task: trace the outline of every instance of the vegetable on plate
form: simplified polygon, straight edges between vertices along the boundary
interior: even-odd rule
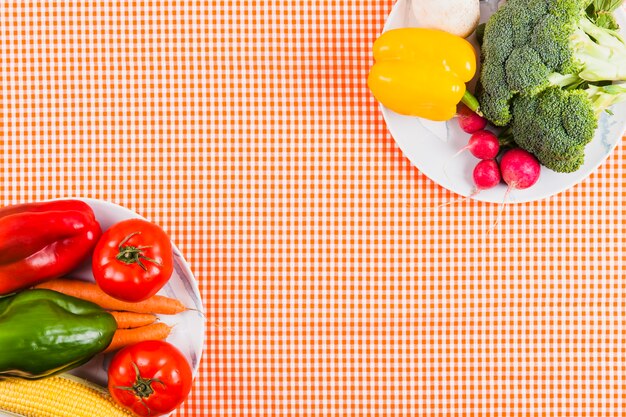
[[[173,326],[160,322],[159,322],[137,327],[121,329],[120,327],[115,333],[112,341],[105,351],[106,352],[110,352],[118,350],[126,346],[139,342],[149,340],[164,340],[169,336]]]
[[[76,200],[59,200],[55,201],[12,205],[0,208],[0,294],[9,294],[18,290],[24,289],[37,283],[63,276],[77,267],[87,258],[101,235],[101,228],[91,208],[86,203]]]
[[[30,417],[128,417],[133,415],[114,401],[106,389],[80,378],[68,374],[64,374],[37,380],[27,380],[16,378],[6,378],[0,380],[0,410]]]
[[[118,403],[140,416],[156,417],[170,412],[177,408],[187,397],[191,389],[193,376],[192,371],[186,359],[178,349],[166,341],[145,341],[128,346],[117,352],[111,361],[108,370],[108,388],[112,396]]]
[[[479,22],[480,18],[480,9],[479,0],[412,0],[411,3],[412,12],[420,27],[432,28],[442,30],[464,38],[468,37],[473,33]]]
[[[167,283],[173,272],[173,251],[169,237],[158,225],[142,219],[128,219],[115,224],[103,233],[94,250],[92,264],[93,275],[98,286],[107,294],[117,299],[129,302],[137,302],[145,300],[154,295]]]
[[[499,164],[502,179],[507,185],[507,189],[504,195],[500,210],[498,216],[499,219],[505,206],[508,195],[514,190],[523,190],[531,187],[539,180],[541,172],[541,165],[534,155],[520,148],[513,148],[507,150],[501,158]],[[499,220],[497,220],[493,227],[498,224]]]
[[[0,376],[13,376],[30,379],[36,379],[46,377],[73,369],[85,363],[97,354],[105,350],[111,342],[117,327],[114,317],[100,307],[90,302],[49,290],[41,289],[29,289],[0,299],[0,344],[2,351],[0,358]]]
[[[467,107],[465,104],[462,103],[457,106],[457,111],[456,118],[459,126],[464,132],[472,134],[483,129],[488,125],[488,120],[478,114],[474,111]]]
[[[453,157],[467,150],[475,157],[482,160],[489,159],[493,159],[497,157],[500,151],[500,142],[498,137],[493,132],[486,130],[480,130],[473,133],[470,137],[467,145],[460,149]]]
[[[491,189],[501,183],[502,178],[498,163],[495,159],[481,159],[473,169],[472,176],[475,187],[474,195],[483,190]]]
[[[64,278],[60,278],[39,284],[34,288],[43,288],[53,290],[92,302],[107,310],[127,311],[131,312],[155,314],[172,315],[184,312],[187,308],[180,300],[157,294],[139,302],[128,302],[122,301],[108,295],[96,284],[78,279]]]
[[[503,181],[508,185],[508,190],[529,188],[537,182],[540,176],[541,166],[535,157],[525,150],[518,148],[507,150],[500,160],[500,167]]]
[[[121,311],[110,311],[116,321],[118,329],[127,329],[139,327],[148,325],[154,323],[157,319],[157,315],[150,313],[140,313]]]
[[[476,54],[472,45],[465,39],[440,30],[420,28],[400,28],[384,32],[374,43],[373,50],[375,62],[368,75],[368,86],[375,98],[382,104],[393,111],[402,115],[415,116],[435,121],[447,121],[456,115],[458,103],[462,102],[474,112],[479,112],[477,99],[466,89],[466,83],[472,79],[476,72]]]
[[[611,106],[626,99],[626,85],[614,83],[626,80],[626,42],[610,25],[615,19],[607,18],[621,2],[577,0],[509,0],[487,21],[482,46],[482,67],[478,97],[482,111],[487,119],[497,126],[507,126],[516,144],[535,155],[542,165],[557,172],[574,172],[584,164],[584,148],[594,137],[600,115]]]

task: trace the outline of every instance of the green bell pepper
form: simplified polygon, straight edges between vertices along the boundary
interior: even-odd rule
[[[45,289],[31,289],[12,295],[0,298],[0,376],[14,376],[29,379],[38,379],[73,369],[85,363],[108,346],[112,340],[117,325],[113,316],[94,303]]]

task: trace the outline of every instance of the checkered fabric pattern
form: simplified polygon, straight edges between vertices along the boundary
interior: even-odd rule
[[[391,0],[185,1],[152,0],[44,1],[0,1],[0,195],[3,204],[69,196],[96,197],[126,206],[162,225],[192,264],[207,311],[206,347],[193,392],[175,416],[450,416],[473,415],[619,416],[626,410],[626,283],[621,276],[625,265],[626,183],[623,145],[581,185],[543,201],[507,207],[497,229],[487,232],[497,216],[497,205],[465,201],[450,207],[435,209],[455,196],[429,180],[399,152],[364,82],[371,62],[370,48],[393,4]]]

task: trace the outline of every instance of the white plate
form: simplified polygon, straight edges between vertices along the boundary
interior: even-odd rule
[[[205,315],[197,283],[188,265],[178,248],[173,245],[174,255],[174,271],[172,277],[159,293],[179,300],[188,308],[192,309],[176,315],[160,315],[158,320],[174,326],[167,341],[177,347],[184,355],[193,369],[194,378],[197,374],[203,349],[205,330]],[[119,221],[130,218],[143,218],[135,212],[111,203],[99,200],[80,198],[91,206],[101,226],[103,231]],[[98,355],[85,365],[69,372],[73,374],[106,387],[107,377],[106,369],[114,353]],[[86,260],[84,264],[70,275],[74,277],[84,278],[93,281],[90,261]],[[14,416],[14,414],[4,414],[0,410],[0,416]]]
[[[404,154],[412,164],[433,181],[447,189],[463,196],[469,196],[473,191],[471,172],[478,161],[468,152],[464,152],[453,160],[449,159],[468,142],[469,135],[461,130],[454,119],[445,123],[435,123],[417,118],[399,115],[381,106],[383,117],[392,136]],[[535,185],[526,190],[515,190],[508,195],[507,201],[511,203],[519,203],[539,200],[559,193],[577,184],[586,178],[602,164],[620,141],[626,128],[626,101],[611,108],[613,116],[605,114],[601,117],[595,138],[585,149],[585,163],[577,172],[568,174],[560,174],[543,167],[540,178]],[[418,25],[410,9],[410,0],[399,0],[394,6],[387,20],[383,31],[400,27],[413,27]],[[487,202],[502,203],[507,185],[501,184],[493,189],[480,192],[473,199]],[[481,22],[485,21],[494,11],[493,0],[488,4],[481,2]],[[616,14],[622,34],[626,34],[626,15],[621,7]],[[469,40],[475,43],[471,36]]]

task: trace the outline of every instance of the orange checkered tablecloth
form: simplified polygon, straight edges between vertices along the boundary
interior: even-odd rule
[[[119,203],[162,225],[190,262],[197,277],[208,317],[205,352],[192,394],[175,416],[547,415],[562,416],[618,416],[626,409],[626,283],[622,276],[625,267],[626,181],[623,145],[590,178],[565,193],[534,203],[508,206],[496,231],[485,233],[497,215],[497,205],[466,201],[437,211],[436,207],[456,197],[424,177],[398,150],[364,81],[371,63],[370,48],[394,2],[390,1],[170,1],[166,0],[0,1],[0,195],[4,204],[69,196],[93,197]]]

